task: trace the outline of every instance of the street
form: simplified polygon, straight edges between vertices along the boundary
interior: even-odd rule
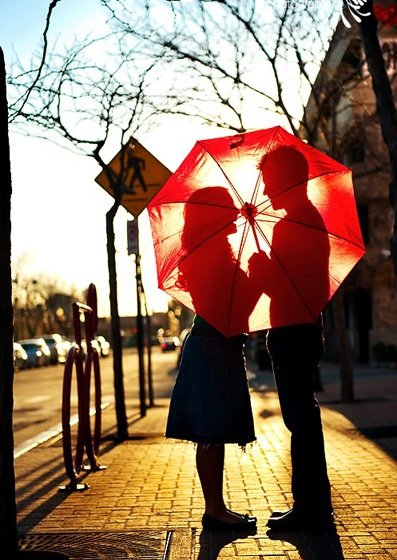
[[[60,437],[61,427],[61,408],[64,365],[59,364],[54,366],[16,371],[14,379],[14,440],[15,458],[41,442]],[[157,345],[152,350],[152,371],[154,398],[169,397],[175,378],[175,368],[178,355],[176,351],[162,353]],[[140,411],[138,369],[138,355],[134,348],[123,349],[123,364],[126,410],[128,417],[138,416]],[[113,361],[111,356],[100,359],[102,400],[102,406],[106,408],[114,406],[113,371]],[[251,388],[258,391],[275,388],[273,376],[270,371],[259,371],[254,361],[248,360],[248,376]],[[339,366],[331,364],[323,364],[321,374],[322,380],[327,389],[321,396],[322,401],[328,401],[331,387],[336,387],[332,393],[338,395],[340,379]],[[356,366],[354,373],[355,383],[359,385],[362,380],[395,376],[395,368],[373,368]],[[76,374],[74,369],[73,374],[71,405],[71,423],[77,423],[77,415]],[[91,382],[91,396],[95,390]],[[145,353],[145,362],[147,370],[147,357]],[[146,396],[150,396],[146,387]]]
[[[62,394],[64,364],[16,371],[14,379],[14,447],[17,456],[40,439],[48,439],[60,433]],[[156,345],[152,350],[152,371],[154,391],[154,397],[168,397],[174,381],[173,373],[177,359],[177,352],[170,352],[162,353]],[[123,363],[124,381],[126,401],[131,409],[126,410],[128,416],[139,412],[138,356],[135,349],[123,349]],[[113,361],[111,355],[100,360],[102,399],[103,406],[112,406],[114,402],[113,375]],[[73,376],[71,407],[72,418],[77,412],[76,377],[74,369]]]

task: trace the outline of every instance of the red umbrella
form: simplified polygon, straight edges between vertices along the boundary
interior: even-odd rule
[[[148,208],[155,250],[159,287],[202,317],[227,336],[279,326],[314,321],[346,276],[365,252],[357,215],[350,169],[290,134],[280,126],[238,135],[198,141],[177,170],[149,203]]]

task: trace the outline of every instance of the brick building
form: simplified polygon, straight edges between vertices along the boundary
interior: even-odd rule
[[[389,199],[390,172],[387,149],[383,141],[377,116],[375,99],[357,27],[347,28],[341,21],[335,32],[306,108],[309,129],[317,131],[309,140],[352,169],[357,206],[367,253],[351,273],[342,287],[345,307],[348,332],[354,361],[358,362],[397,361],[397,293],[390,252],[390,240],[392,232],[392,211]],[[379,36],[386,65],[393,89],[397,94],[397,12],[395,3],[386,1],[375,5],[379,21]],[[330,304],[324,312],[327,335],[327,359],[337,359],[338,355],[332,309]],[[318,121],[320,115],[322,122]]]

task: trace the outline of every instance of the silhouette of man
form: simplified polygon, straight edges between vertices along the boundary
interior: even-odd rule
[[[267,524],[272,530],[295,530],[305,528],[318,528],[332,525],[332,509],[330,489],[326,463],[320,409],[314,394],[314,382],[324,350],[324,342],[322,321],[321,317],[312,317],[312,322],[292,324],[270,328],[267,335],[267,347],[271,360],[284,422],[291,434],[292,485],[293,508],[286,512],[273,512]],[[272,241],[272,253],[268,258],[269,280],[277,275],[277,281],[264,288],[270,297],[270,318],[273,325],[284,325],[283,317],[291,310],[291,306],[306,308],[305,294],[309,292],[321,302],[327,301],[329,290],[328,268],[330,248],[322,217],[307,197],[308,163],[304,156],[293,147],[281,147],[267,154],[260,165],[265,186],[264,194],[268,196],[275,213],[282,211],[285,216],[274,225]],[[313,228],[318,232],[312,236]],[[295,305],[290,299],[294,295]]]
[[[128,168],[133,168],[133,173],[130,182],[129,188],[127,192],[130,194],[137,194],[133,186],[137,180],[143,190],[143,191],[147,192],[147,186],[145,182],[142,174],[142,170],[145,170],[145,161],[141,158],[137,157],[133,155],[129,155],[127,162]]]

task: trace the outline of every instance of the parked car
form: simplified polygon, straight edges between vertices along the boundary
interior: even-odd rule
[[[27,361],[27,367],[41,367],[50,364],[51,354],[50,350],[43,338],[33,338],[31,339],[24,339],[17,341],[22,347],[26,353],[28,358]]]
[[[171,336],[159,338],[160,346],[162,352],[173,351],[175,351],[179,346],[179,338],[175,336],[171,337]]]
[[[14,355],[14,368],[19,369],[23,369],[27,367],[28,357],[26,352],[22,346],[22,345],[16,342],[13,343]]]
[[[66,362],[67,356],[68,353],[72,345],[71,341],[64,337],[62,337],[62,339],[58,344],[57,342],[58,359],[58,363],[62,364]]]
[[[100,357],[101,355],[101,348],[99,343],[97,339],[95,338],[91,341],[91,345],[93,349],[97,352]],[[87,343],[86,339],[81,339],[81,344],[83,359],[84,360],[86,359],[87,355],[88,348],[87,347]]]
[[[100,335],[96,336],[96,340],[99,345],[100,351],[100,355],[103,357],[108,357],[110,352],[110,344],[106,339],[104,336]]]
[[[53,333],[55,334],[49,334],[41,335],[41,338],[44,339],[50,350],[50,364],[64,363],[66,360],[67,353],[70,347],[70,342],[68,341],[59,334]]]

